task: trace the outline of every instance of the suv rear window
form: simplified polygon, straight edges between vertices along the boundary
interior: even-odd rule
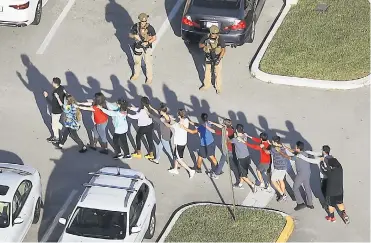
[[[197,7],[213,8],[226,9],[239,9],[240,3],[241,0],[193,0],[193,5]]]

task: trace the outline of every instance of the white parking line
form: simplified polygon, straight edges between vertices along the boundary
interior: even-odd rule
[[[56,32],[59,27],[64,19],[65,18],[72,7],[76,0],[69,0],[62,12],[54,24],[45,38],[43,42],[37,51],[36,54],[40,54],[39,55],[43,54]]]
[[[55,217],[52,223],[46,232],[43,236],[40,242],[47,242],[47,241],[54,230],[59,221],[59,218],[62,217],[66,210],[69,205],[73,199],[76,194],[77,194],[77,190],[73,190],[69,196],[66,201],[63,205],[58,213]]]
[[[48,0],[44,0],[42,3],[42,7],[43,7],[47,4]]]
[[[184,1],[185,0],[178,0],[176,4],[175,4],[173,8],[170,12],[167,18],[162,25],[156,35],[157,39],[153,46],[153,51],[154,51],[161,38],[167,30],[168,29],[170,25],[170,21],[174,18],[177,13],[182,5]],[[179,24],[180,26],[180,23]]]

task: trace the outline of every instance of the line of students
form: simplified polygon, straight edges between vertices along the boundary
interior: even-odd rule
[[[80,110],[91,111],[94,124],[93,131],[93,141],[88,145],[91,149],[96,150],[98,141],[101,145],[101,153],[108,154],[108,142],[106,134],[108,119],[111,115],[115,131],[113,137],[115,159],[121,159],[142,158],[141,145],[141,139],[145,136],[149,146],[148,154],[143,156],[158,165],[162,148],[172,161],[173,165],[169,172],[173,174],[179,174],[178,169],[179,165],[185,168],[191,179],[196,173],[202,173],[201,167],[204,158],[208,158],[212,164],[209,175],[216,180],[222,171],[227,155],[237,168],[238,173],[234,187],[243,188],[243,182],[247,183],[255,194],[258,186],[247,177],[251,164],[249,148],[260,151],[260,158],[257,167],[257,173],[260,186],[268,190],[270,182],[263,180],[263,175],[267,178],[271,173],[271,182],[277,193],[277,202],[286,199],[285,184],[284,180],[288,164],[291,160],[295,161],[297,174],[294,181],[293,189],[297,204],[294,210],[300,210],[306,207],[313,209],[312,194],[310,183],[310,163],[320,165],[324,192],[328,206],[328,221],[335,222],[334,211],[335,205],[340,209],[342,219],[348,224],[349,218],[345,212],[343,201],[342,166],[336,159],[329,155],[330,149],[327,145],[323,146],[321,154],[304,150],[304,142],[298,141],[294,150],[282,144],[279,136],[274,136],[270,142],[266,133],[262,132],[259,139],[245,133],[243,125],[238,123],[235,130],[230,120],[226,119],[220,124],[209,121],[208,114],[202,113],[200,117],[202,122],[198,123],[192,121],[188,118],[184,109],[179,109],[177,113],[177,121],[171,117],[165,104],[161,104],[158,110],[152,107],[147,97],[141,97],[141,106],[138,108],[128,104],[126,100],[120,99],[115,103],[108,103],[102,93],[96,93],[92,101],[78,103],[71,95],[66,92],[58,78],[53,78],[53,85],[54,89],[52,99],[48,99],[48,92],[43,92],[52,107],[52,119],[53,135],[46,140],[53,143],[57,148],[62,149],[69,135],[80,147],[79,152],[83,153],[87,151],[87,147],[79,137],[77,132],[81,126],[82,115]],[[198,151],[198,156],[195,168],[190,168],[184,160],[184,153],[187,143],[187,133],[200,135],[200,145]],[[215,143],[213,134],[221,135],[225,126],[227,133],[227,154],[223,154],[218,164],[215,155]],[[136,151],[130,155],[127,139],[128,126],[127,117],[138,120],[138,127],[136,137]],[[156,156],[155,158],[153,135],[154,121],[160,125],[160,140],[156,147]],[[60,122],[61,110],[64,114],[63,119],[65,128],[60,138],[59,133],[62,128]],[[306,205],[299,189],[303,185],[306,196]],[[174,152],[171,148],[171,140],[172,136],[174,141]],[[309,154],[318,158],[309,158]],[[248,143],[250,139],[255,143]],[[195,126],[192,130],[189,125]]]

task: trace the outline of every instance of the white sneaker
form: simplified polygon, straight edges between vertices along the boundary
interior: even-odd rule
[[[257,192],[257,186],[254,184],[252,187],[252,192],[255,193]]]
[[[190,170],[189,175],[189,179],[192,179],[193,178],[195,174],[195,170]]]
[[[169,169],[168,172],[174,174],[179,174],[178,170],[174,169]]]
[[[155,159],[153,159],[152,162],[158,164],[159,164],[159,160]]]

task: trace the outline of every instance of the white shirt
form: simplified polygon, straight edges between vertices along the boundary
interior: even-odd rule
[[[183,146],[187,144],[187,131],[180,126],[179,122],[177,123],[171,125],[171,126],[174,131],[174,144],[177,145]],[[189,121],[186,117],[185,119],[181,121],[181,125],[182,123],[187,129],[189,126]]]
[[[129,117],[132,119],[137,119],[138,121],[138,126],[140,127],[144,127],[152,124],[153,123],[152,119],[149,115],[148,111],[144,108],[142,109],[134,115],[128,114],[128,118]],[[135,111],[140,110],[137,108],[131,108],[129,109]]]

